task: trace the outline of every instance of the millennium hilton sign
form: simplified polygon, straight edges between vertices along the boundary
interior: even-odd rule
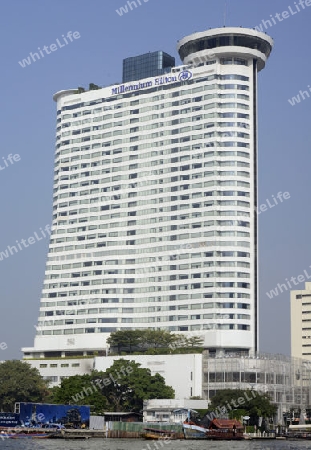
[[[134,91],[155,86],[159,86],[165,84],[177,82],[186,81],[192,78],[192,74],[189,70],[184,70],[177,75],[179,76],[164,76],[156,78],[151,81],[135,84],[123,84],[119,86],[112,89],[112,95],[120,94],[131,91]]]

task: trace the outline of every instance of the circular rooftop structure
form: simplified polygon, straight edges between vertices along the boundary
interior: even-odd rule
[[[62,90],[57,92],[53,95],[53,99],[56,103],[61,97],[67,96],[78,93],[78,89],[68,89],[66,90]]]
[[[252,29],[235,27],[225,27],[212,29],[202,32],[195,33],[185,37],[178,42],[177,48],[181,59],[185,64],[189,64],[193,63],[201,57],[204,58],[236,56],[256,59],[258,63],[258,71],[263,69],[273,47],[273,39],[264,33]]]

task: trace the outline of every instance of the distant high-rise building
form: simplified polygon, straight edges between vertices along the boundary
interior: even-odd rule
[[[305,359],[306,360],[311,360],[311,282],[305,282],[305,289],[291,291],[290,295],[291,311],[291,356]]]
[[[166,53],[162,51],[157,51],[155,52],[151,52],[134,57],[130,57],[123,60],[123,83],[151,77],[161,76],[162,75],[170,72],[171,68],[175,66],[175,58]]]
[[[37,330],[34,347],[24,349],[25,357],[81,356],[104,350],[111,331],[132,329],[164,329],[174,332],[201,336],[210,355],[254,352],[258,346],[257,207],[257,72],[263,69],[272,49],[273,41],[269,36],[255,30],[240,28],[219,28],[191,35],[179,41],[178,49],[184,65],[172,68],[170,73],[81,93],[76,89],[61,91],[53,95],[57,105],[57,126],[54,181],[53,221]]]

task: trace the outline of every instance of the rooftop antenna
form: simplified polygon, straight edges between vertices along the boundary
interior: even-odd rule
[[[224,12],[224,27],[226,27],[227,13],[227,4],[228,4],[227,0],[225,1]]]

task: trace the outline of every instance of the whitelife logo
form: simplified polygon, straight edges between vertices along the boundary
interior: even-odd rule
[[[0,171],[4,170],[9,167],[15,163],[20,161],[21,159],[20,155],[18,154],[13,154],[15,155],[10,154],[5,158],[6,157],[2,157],[3,162],[2,160],[0,163]]]
[[[223,416],[224,415],[228,414],[228,410],[230,411],[234,410],[230,405],[230,404],[234,406],[235,409],[239,409],[239,405],[243,405],[245,404],[245,400],[243,397],[239,397],[236,401],[232,399],[230,403],[228,401],[227,404],[223,406],[219,406],[213,411],[209,414],[206,414],[206,416],[209,420],[213,420],[214,418],[218,418]],[[257,392],[252,390],[251,392],[253,396],[249,398],[247,395],[247,392],[244,392],[243,396],[244,395],[246,399],[246,401],[250,401],[254,399],[256,397],[257,393]]]
[[[273,202],[270,203],[269,199],[266,199],[266,204],[264,203],[259,206],[256,213],[261,214],[262,211],[263,212],[267,211],[267,210],[269,206],[269,209],[273,208],[280,203],[283,203],[283,200],[288,200],[290,197],[290,193],[286,191],[284,193],[280,191],[276,196],[277,197],[276,199],[274,195],[272,195]]]
[[[288,103],[289,102],[291,106],[295,106],[297,104],[301,103],[301,101],[306,100],[304,99],[310,98],[310,94],[307,90],[304,91],[300,90],[297,96],[292,97],[292,99],[288,99]],[[308,87],[310,92],[311,92],[311,87],[309,84]]]
[[[57,46],[54,42],[48,46],[45,45],[42,51],[40,47],[38,47],[39,53],[36,52],[34,53],[31,52],[28,57],[18,62],[22,68],[26,68],[25,67],[30,65],[31,63],[41,59],[39,55],[40,52],[41,57],[44,58],[45,54],[48,55],[52,53],[50,52],[54,52],[60,48],[64,47],[74,40],[78,39],[81,37],[79,32],[76,31],[74,32],[69,31],[66,36],[62,35],[63,40],[61,43],[59,39],[56,39]],[[44,49],[45,53],[44,55],[43,51]],[[69,39],[69,43],[67,39]]]
[[[100,379],[97,379],[91,382],[92,387],[84,387],[82,391],[71,397],[75,403],[79,401],[79,400],[83,400],[86,396],[92,395],[93,393],[97,393],[98,389],[102,389],[106,386],[110,385],[112,383],[115,385],[120,378],[122,378],[122,377],[118,371],[115,371],[113,376],[111,372],[108,377]],[[120,370],[120,371],[125,378],[128,375],[132,372],[133,372],[133,368],[131,367],[126,367],[125,369],[123,365]],[[96,384],[97,386],[94,385]]]
[[[129,12],[128,5],[130,9],[132,12],[133,8],[133,4],[136,9],[138,7],[137,2],[140,6],[142,5],[141,1],[144,1],[142,2],[146,3],[150,0],[138,0],[134,1],[134,0],[132,1],[127,1],[127,4],[121,7],[120,7],[119,11],[118,8],[116,11],[119,16],[123,16],[123,14],[127,14]]]
[[[42,239],[47,237],[47,233],[49,236],[51,232],[50,227],[50,225],[46,225],[45,228],[45,233],[41,227],[40,226],[40,231],[41,233],[34,232],[34,236],[30,236],[27,240],[25,239],[21,239],[20,242],[16,239],[16,245],[8,246],[5,250],[0,252],[0,261],[4,261],[2,260],[9,258],[10,255],[13,255],[35,243],[42,240]]]
[[[283,293],[283,290],[287,291],[289,287],[289,289],[293,289],[293,287],[290,281],[294,284],[294,286],[297,286],[298,284],[306,281],[306,279],[311,279],[311,275],[309,274],[308,273],[306,269],[304,271],[304,275],[301,274],[295,277],[292,276],[289,282],[288,278],[285,278],[285,282],[287,283],[288,287],[287,287],[285,283],[282,284],[278,283],[276,287],[268,292],[266,292],[266,294],[270,300],[274,297],[276,297],[280,294]],[[311,264],[309,267],[311,268]],[[298,280],[297,282],[295,281]]]
[[[270,15],[270,19],[261,21],[261,24],[255,26],[255,29],[260,32],[265,32],[270,26],[270,28],[277,24],[278,23],[295,15],[306,9],[306,7],[307,7],[311,6],[311,0],[299,0],[298,5],[296,1],[294,3],[295,6],[288,6],[288,10],[285,10],[281,13],[276,13],[274,17],[271,13]],[[277,18],[278,22],[274,19]]]

